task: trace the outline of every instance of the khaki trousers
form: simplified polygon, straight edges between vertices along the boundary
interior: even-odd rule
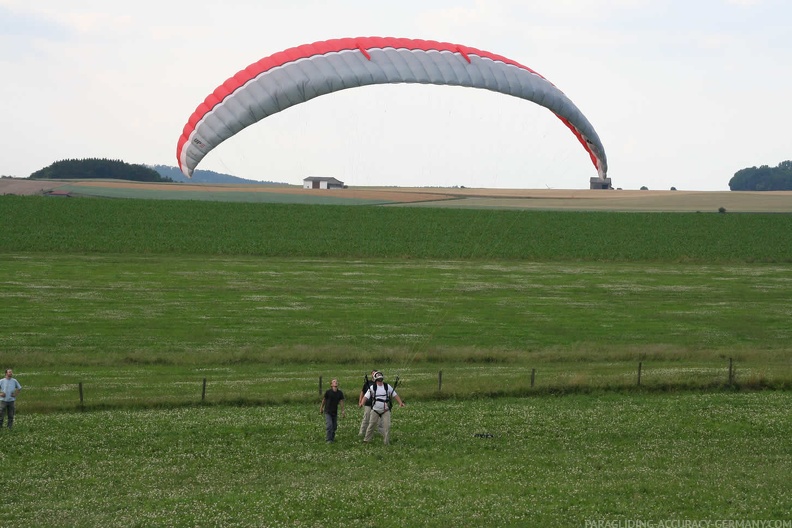
[[[391,421],[391,411],[385,411],[381,416],[377,411],[371,410],[369,417],[369,421],[364,439],[364,442],[369,442],[373,436],[376,429],[379,427],[380,431],[384,438],[384,444],[389,445],[389,437]]]
[[[371,413],[371,406],[364,406],[364,413],[359,432],[357,436],[365,436],[368,426]],[[380,420],[379,432],[382,433],[382,423]]]
[[[371,410],[371,407],[367,405],[364,405],[364,414],[362,419],[358,437],[359,436],[364,436],[367,430],[369,422]]]

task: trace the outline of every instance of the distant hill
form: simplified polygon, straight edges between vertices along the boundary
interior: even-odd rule
[[[282,182],[261,181],[246,179],[226,174],[217,173],[213,171],[201,170],[195,170],[193,174],[192,178],[188,178],[176,167],[160,165],[152,165],[151,168],[164,178],[170,178],[173,182],[212,183],[241,184],[272,185],[289,185]]]

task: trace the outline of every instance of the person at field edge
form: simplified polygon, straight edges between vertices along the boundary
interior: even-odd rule
[[[22,388],[18,381],[14,378],[12,369],[6,369],[4,378],[0,380],[0,428],[2,428],[6,413],[8,416],[8,429],[12,429],[14,421],[15,411],[15,401],[17,396]]]
[[[338,407],[340,403],[342,416],[345,418],[345,407],[344,394],[339,388],[338,380],[335,378],[331,380],[331,388],[326,391],[320,406],[320,414],[324,414],[326,425],[326,442],[330,443],[334,442],[338,423]]]
[[[375,385],[374,377],[378,370],[371,370],[371,379],[366,378],[365,380],[359,396],[359,407],[363,407],[364,411],[358,436],[362,437],[365,435],[369,422],[371,407],[373,401],[366,401],[363,396],[369,391],[371,387]]]
[[[384,376],[381,372],[377,372],[373,375],[375,383],[364,396],[364,401],[372,400],[372,405],[369,422],[363,442],[369,443],[375,431],[381,423],[382,427],[381,432],[384,438],[384,444],[388,446],[390,433],[391,419],[390,407],[392,398],[396,400],[401,408],[405,405],[393,387],[384,382]]]

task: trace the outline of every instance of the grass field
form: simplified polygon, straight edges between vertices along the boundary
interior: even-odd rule
[[[534,392],[634,388],[638,365],[642,361],[642,388],[707,387],[726,385],[729,357],[736,361],[737,383],[744,387],[788,387],[792,382],[789,317],[792,294],[792,268],[775,264],[679,264],[490,262],[167,256],[9,254],[0,263],[5,332],[0,337],[5,359],[38,388],[25,398],[30,409],[74,409],[78,402],[77,384],[84,381],[86,401],[90,407],[194,403],[204,376],[210,381],[209,401],[309,402],[320,376],[359,381],[372,363],[404,378],[405,387],[424,398],[529,392],[531,370],[538,370]],[[444,394],[436,394],[440,369],[445,373]],[[152,395],[147,380],[157,378],[160,389]]]
[[[792,232],[789,215],[601,213],[351,207],[168,201],[70,199],[0,196],[0,304],[2,360],[24,385],[14,431],[0,430],[0,460],[9,474],[18,476],[8,500],[0,501],[0,518],[11,525],[64,526],[585,526],[587,521],[779,520],[791,526],[792,485],[790,309],[792,298]],[[318,380],[338,376],[352,404],[365,372],[375,366],[400,377],[399,389],[408,406],[395,412],[393,446],[363,446],[356,440],[357,408],[352,406],[335,445],[325,446],[318,408]],[[729,358],[735,368],[728,383]]]
[[[73,199],[6,196],[2,198],[3,228],[0,232],[0,252],[37,252],[143,254],[244,255],[278,257],[469,260],[674,262],[722,263],[727,262],[792,262],[792,214],[640,213],[457,209],[443,208],[393,208],[180,201]]]
[[[792,396],[787,391],[743,394],[589,395],[514,399],[510,398],[430,402],[407,399],[407,407],[396,411],[392,446],[361,445],[357,439],[358,412],[342,418],[336,444],[323,443],[323,421],[314,405],[137,410],[25,415],[13,432],[1,431],[3,471],[15,476],[11,494],[0,503],[0,512],[6,526],[383,526],[585,526],[587,521],[639,520],[656,523],[728,520],[790,520],[792,455],[789,440],[792,429]]]

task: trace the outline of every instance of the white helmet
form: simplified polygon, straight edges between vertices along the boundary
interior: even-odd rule
[[[376,372],[374,375],[374,380],[376,381],[383,380],[384,378],[383,374],[380,372]]]

